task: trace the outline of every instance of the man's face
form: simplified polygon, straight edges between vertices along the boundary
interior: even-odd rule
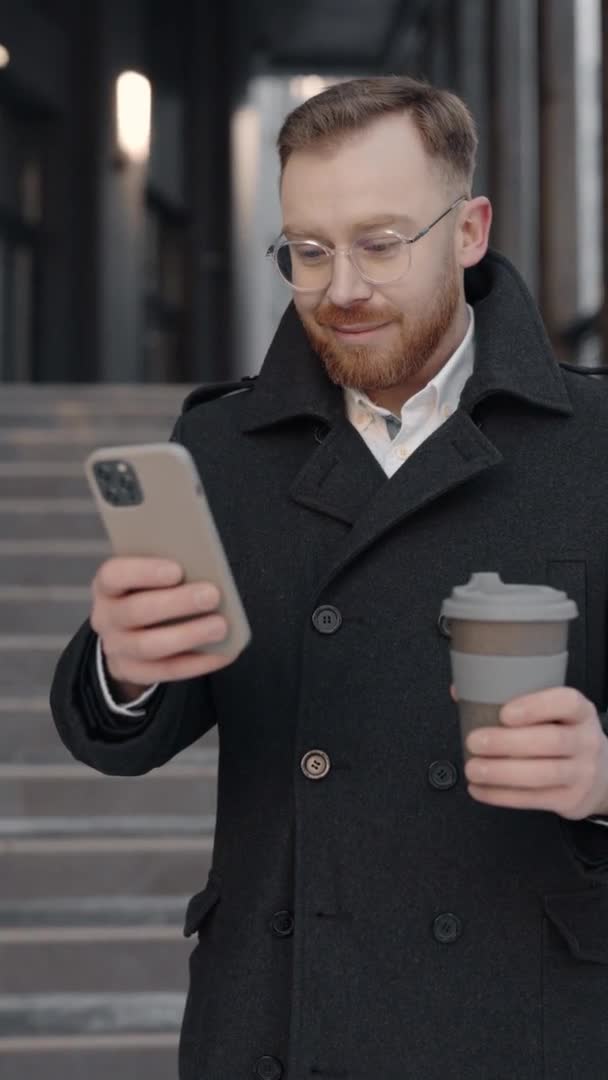
[[[294,303],[315,351],[321,358],[332,381],[371,392],[405,383],[421,371],[437,352],[454,321],[462,295],[462,271],[457,262],[454,241],[456,209],[411,248],[411,268],[401,280],[387,286],[366,283],[344,251],[334,255],[332,283],[325,289],[314,293],[294,291]],[[380,229],[392,229],[409,238],[428,225],[463,192],[449,190],[436,165],[427,155],[417,130],[407,114],[381,118],[368,129],[345,140],[336,150],[316,149],[294,152],[284,170],[281,195],[284,234],[289,239],[315,239],[331,247],[348,247],[358,237],[376,235]]]

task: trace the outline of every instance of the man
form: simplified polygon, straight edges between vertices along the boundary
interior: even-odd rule
[[[446,1080],[599,1080],[607,1071],[608,914],[608,746],[598,712],[605,707],[608,402],[603,385],[557,367],[537,312],[521,278],[505,259],[487,251],[492,208],[485,197],[471,197],[476,141],[473,121],[459,98],[404,77],[352,80],[327,90],[290,114],[280,134],[282,234],[269,253],[294,295],[258,378],[226,396],[203,390],[188,401],[174,433],[196,458],[252,627],[252,643],[234,664],[192,650],[225,634],[213,588],[180,584],[180,569],[154,560],[108,560],[95,576],[93,613],[61,658],[52,691],[52,708],[61,737],[77,758],[107,773],[138,774],[161,765],[217,723],[220,737],[219,795],[213,866],[207,886],[189,905],[185,933],[198,932],[180,1047],[180,1080]],[[452,587],[487,569],[508,581],[545,583],[567,590],[581,611],[571,630],[568,686],[528,696],[503,709],[504,725],[470,737],[473,756],[463,773],[456,707],[449,694],[449,650],[436,616]]]

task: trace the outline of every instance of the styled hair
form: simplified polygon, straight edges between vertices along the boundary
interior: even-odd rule
[[[335,84],[310,98],[291,112],[284,121],[277,140],[281,174],[293,152],[314,147],[336,148],[348,136],[364,130],[377,120],[387,115],[406,113],[411,117],[420,135],[427,154],[436,161],[449,182],[465,182],[467,195],[471,193],[478,140],[475,122],[466,104],[455,94],[407,76],[392,75],[355,79]]]

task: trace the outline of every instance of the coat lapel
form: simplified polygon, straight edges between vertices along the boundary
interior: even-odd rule
[[[351,531],[342,544],[333,565],[329,568],[326,580],[330,579],[368,547],[392,528],[457,487],[470,481],[484,472],[499,465],[503,459],[499,451],[484,435],[466,413],[458,411],[419,447],[408,461],[371,494],[371,498],[362,506]]]
[[[297,502],[315,511],[338,519],[350,525],[354,524],[370,503],[375,494],[385,490],[387,483],[386,475],[361,437],[345,416],[339,418],[297,476],[290,490],[290,496]]]
[[[288,308],[270,349],[253,392],[244,404],[243,431],[252,435],[306,418],[314,422],[317,445],[292,483],[289,497],[319,514],[327,515],[352,526],[328,574],[328,580],[391,528],[435,500],[502,463],[502,455],[476,424],[474,414],[479,404],[496,395],[509,395],[561,417],[571,416],[573,411],[560,370],[552,355],[540,317],[523,282],[509,262],[493,252],[464,277],[468,300],[474,305],[476,321],[476,366],[464,389],[458,410],[428,438],[389,480],[346,416],[342,389],[329,382],[322,364],[311,348],[292,304]]]

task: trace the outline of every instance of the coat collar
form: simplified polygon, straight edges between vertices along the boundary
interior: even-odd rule
[[[323,579],[318,582],[319,594],[350,563],[388,531],[460,487],[471,483],[504,463],[503,452],[480,430],[479,419],[471,415],[475,407],[493,394],[508,394],[562,417],[574,413],[558,366],[554,360],[539,317],[521,278],[503,257],[487,255],[477,270],[466,274],[467,297],[474,305],[476,324],[474,369],[463,390],[459,407],[389,480],[346,414],[343,392],[326,378],[323,366],[309,346],[295,311],[287,311],[253,390],[243,402],[244,430],[252,433],[298,417],[316,419],[326,428],[323,439],[315,429],[316,444],[309,429],[311,451],[289,487],[289,498],[314,513],[330,517],[351,527],[340,544],[336,545]]]
[[[461,399],[461,409],[470,414],[482,400],[496,394],[506,394],[562,415],[572,415],[573,409],[558,365],[553,356],[541,319],[522,278],[507,259],[495,252],[489,252],[479,265],[465,272],[465,288],[468,302],[474,306],[476,330],[475,337],[476,360],[473,374],[465,386]],[[294,307],[291,303],[285,313],[268,352],[253,392],[246,399],[242,429],[251,432],[298,417],[316,418],[331,427],[344,415],[343,391],[327,378],[322,364],[310,346]]]

